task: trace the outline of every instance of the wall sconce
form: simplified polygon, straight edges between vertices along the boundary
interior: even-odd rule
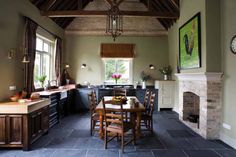
[[[82,64],[81,67],[81,69],[85,69],[87,65],[86,64]]]
[[[15,55],[15,51],[16,50],[12,49],[8,52],[8,59],[13,59]]]
[[[66,69],[70,68],[70,65],[66,63],[65,66]]]
[[[154,70],[155,68],[156,67],[152,64],[150,64],[149,67],[150,70]]]

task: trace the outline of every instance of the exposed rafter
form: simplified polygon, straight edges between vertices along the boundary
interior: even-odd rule
[[[73,10],[69,11],[42,11],[42,13],[40,13],[44,16],[53,17],[78,17],[95,16],[107,16],[107,11],[88,11],[82,10],[84,11],[76,10]],[[121,11],[121,14],[125,16],[132,16],[136,17],[141,16],[146,16],[159,18],[164,19],[166,18],[171,19],[175,19],[179,17],[179,13],[162,12],[158,12],[142,11]]]
[[[42,14],[42,15],[50,17],[50,18],[63,28],[65,28],[72,22],[75,17],[100,16],[106,16],[108,12],[104,11],[87,11],[83,10],[86,5],[93,0],[30,0],[34,5],[38,7]],[[121,11],[122,14],[126,16],[147,16],[156,17],[163,26],[165,29],[169,29],[173,24],[179,17],[179,0],[139,0],[144,4],[145,4],[148,9],[149,10],[145,12],[143,11]],[[105,1],[110,5],[114,5],[115,2],[118,6],[122,3],[127,1],[125,0],[103,0]]]

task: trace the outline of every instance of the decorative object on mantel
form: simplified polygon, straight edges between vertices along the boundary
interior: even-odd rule
[[[116,37],[120,36],[123,31],[123,18],[120,12],[118,5],[117,6],[116,2],[115,0],[113,5],[112,5],[110,10],[108,10],[107,22],[106,33],[112,34],[110,35],[112,36],[114,41],[116,40]]]
[[[179,57],[180,67],[181,69],[185,69],[200,68],[201,66],[201,30],[200,17],[200,13],[198,13],[188,21],[182,26],[179,29]]]
[[[143,71],[141,73],[142,85],[142,89],[146,89],[146,81],[151,79],[151,76],[147,74]]]
[[[166,66],[168,67],[164,67],[160,69],[159,70],[162,75],[163,73],[164,79],[165,80],[170,80],[171,78],[172,70],[171,66]]]
[[[115,73],[114,74],[113,73],[111,77],[114,79],[115,79],[115,84],[117,84],[117,82],[121,77],[123,75]]]

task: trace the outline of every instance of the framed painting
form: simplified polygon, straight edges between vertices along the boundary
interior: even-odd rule
[[[201,29],[200,12],[194,16],[189,20],[182,26],[179,29],[179,63],[180,69],[187,69],[200,68],[201,66]]]

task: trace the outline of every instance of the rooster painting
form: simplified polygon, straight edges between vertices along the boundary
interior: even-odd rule
[[[198,13],[190,19],[179,28],[179,51],[180,49],[179,56],[179,60],[180,68],[182,69],[186,69],[197,68],[201,67],[201,24],[200,13]]]
[[[189,37],[187,33],[185,34],[183,38],[186,52],[186,54],[192,56],[192,52],[194,47],[194,41],[195,27],[195,22],[193,22],[190,34],[189,33]]]

